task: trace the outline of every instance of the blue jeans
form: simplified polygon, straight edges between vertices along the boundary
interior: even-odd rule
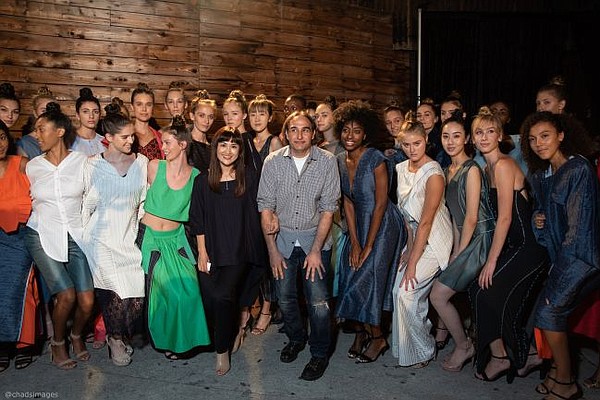
[[[330,296],[327,275],[330,269],[331,255],[331,250],[321,252],[322,262],[324,266],[323,279],[319,279],[318,274],[313,282],[305,278],[305,270],[302,269],[306,256],[301,247],[295,247],[289,258],[285,260],[287,268],[284,272],[284,278],[275,281],[278,303],[283,315],[285,333],[291,342],[306,343],[307,333],[299,305],[297,278],[301,279],[308,312],[310,335],[308,339],[311,353],[313,357],[328,358],[331,340],[331,314],[329,306]]]

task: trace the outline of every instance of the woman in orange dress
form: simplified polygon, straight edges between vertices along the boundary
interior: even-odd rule
[[[11,354],[15,351],[15,368],[22,369],[30,365],[33,360],[33,347],[35,343],[36,321],[35,314],[38,302],[32,259],[23,242],[23,228],[29,217],[31,210],[31,200],[29,196],[29,182],[25,173],[25,166],[28,159],[16,154],[16,149],[9,133],[9,129],[5,123],[0,120],[0,253],[4,255],[0,260],[0,321],[0,373],[9,367]]]

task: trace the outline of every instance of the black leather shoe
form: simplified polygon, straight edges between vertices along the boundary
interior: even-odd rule
[[[322,377],[325,371],[328,366],[328,358],[323,358],[315,357],[313,356],[304,369],[300,377],[302,379],[308,381],[313,381],[318,379]]]
[[[290,363],[294,361],[297,357],[300,352],[305,348],[305,342],[290,342],[282,349],[280,356],[280,361],[286,363]]]

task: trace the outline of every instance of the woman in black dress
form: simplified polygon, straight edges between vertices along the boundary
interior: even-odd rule
[[[525,176],[514,159],[499,150],[499,144],[503,138],[502,123],[487,107],[482,107],[472,124],[472,136],[476,146],[486,160],[485,170],[490,186],[490,202],[496,218],[496,225],[487,259],[476,282],[471,285],[469,293],[477,330],[477,369],[476,378],[486,381],[493,381],[505,375],[510,384],[516,370],[525,365],[531,340],[525,329],[525,325],[539,291],[548,266],[548,255],[544,248],[537,243],[530,224],[532,211],[529,198],[525,190]]]
[[[261,230],[256,198],[258,186],[258,176],[254,170],[244,166],[244,148],[241,133],[236,129],[224,126],[216,133],[211,145],[211,161],[208,173],[199,175],[195,180],[190,211],[190,222],[192,233],[196,235],[198,246],[198,268],[200,272],[200,283],[207,311],[209,322],[213,330],[216,355],[216,375],[225,375],[230,369],[230,350],[237,331],[239,311],[239,292],[250,264],[261,266],[268,266],[266,248]]]

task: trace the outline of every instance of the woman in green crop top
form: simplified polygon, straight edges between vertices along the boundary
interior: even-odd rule
[[[173,360],[197,346],[206,345],[210,342],[193,253],[186,238],[184,224],[188,221],[192,187],[195,177],[200,173],[187,162],[186,149],[191,140],[191,136],[182,117],[176,117],[169,130],[163,133],[163,150],[165,154],[165,160],[152,160],[148,166],[148,179],[149,187],[144,208],[145,214],[141,221],[138,237],[138,243],[142,252],[142,267],[146,273],[148,316],[148,327],[154,348],[164,352],[166,357]]]

